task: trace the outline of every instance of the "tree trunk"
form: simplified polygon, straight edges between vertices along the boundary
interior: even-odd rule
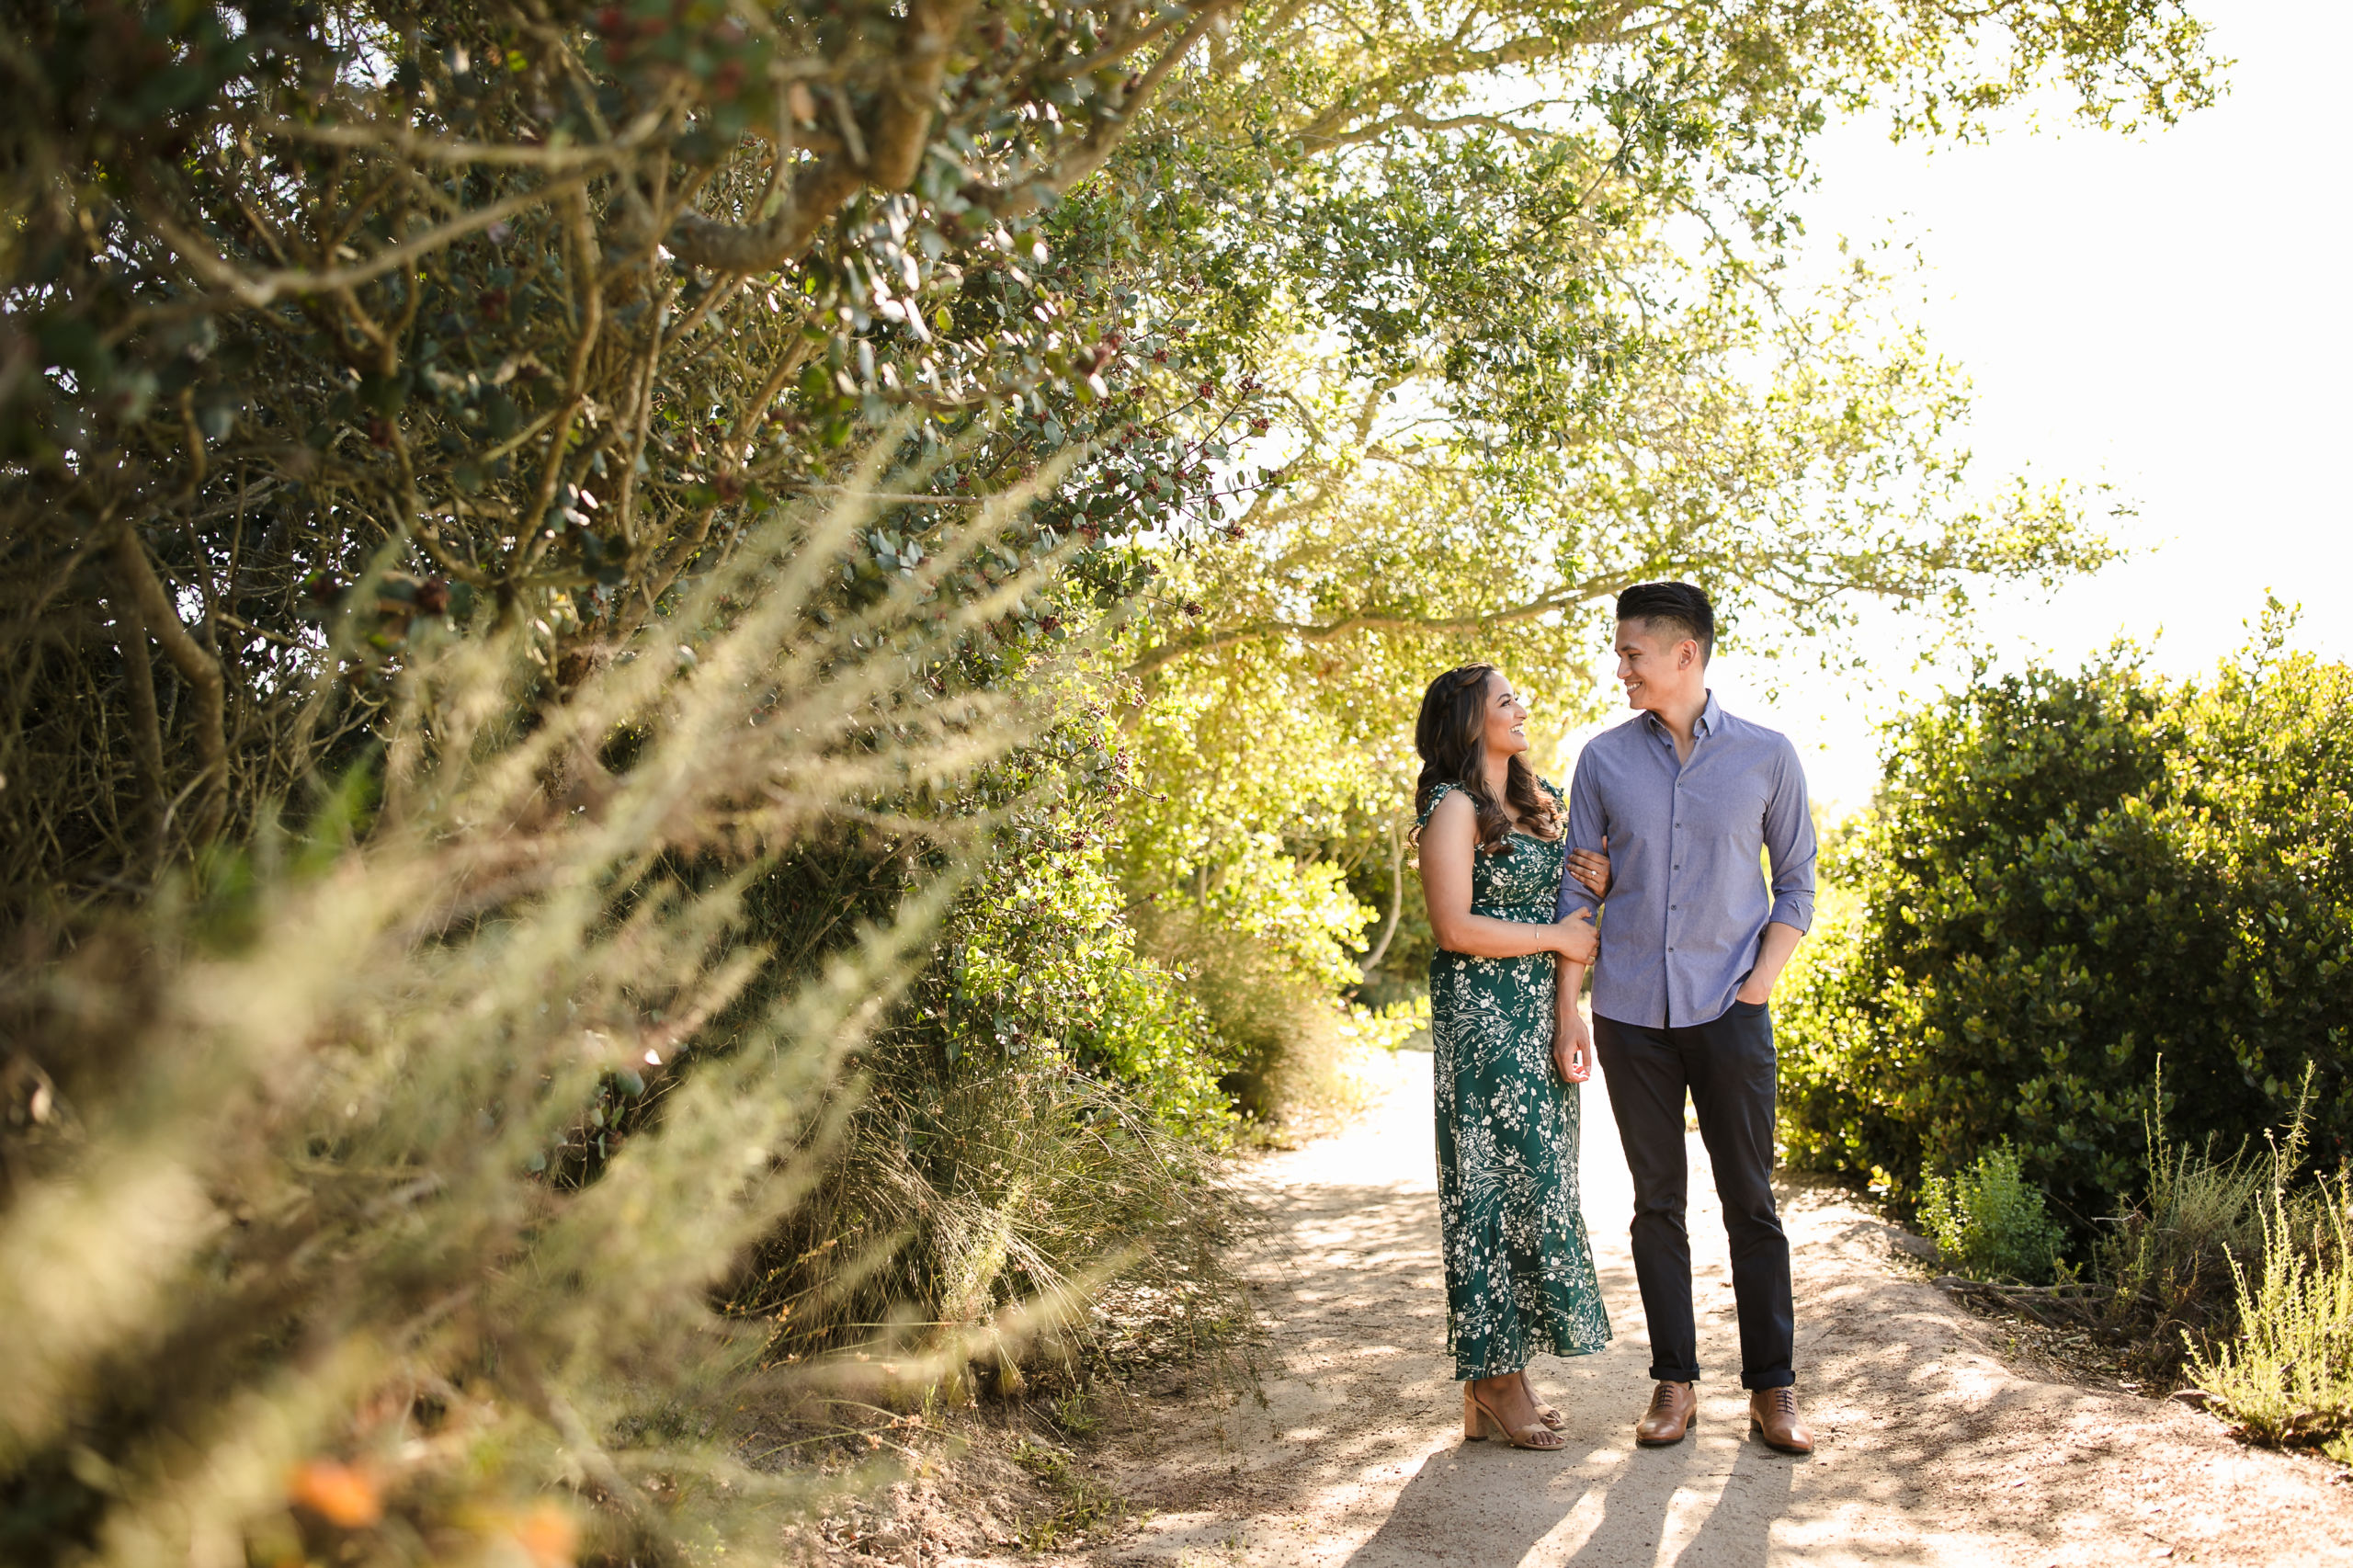
[[[1403,901],[1403,881],[1404,836],[1399,830],[1396,817],[1392,816],[1387,824],[1392,850],[1392,898],[1386,920],[1379,938],[1360,965],[1361,976],[1368,983],[1385,956],[1400,923]]]
[[[108,603],[116,624],[118,644],[123,661],[131,711],[132,743],[138,767],[139,805],[135,868],[128,868],[138,881],[152,877],[164,858],[164,833],[167,812],[163,745],[148,631],[135,596],[117,595]]]

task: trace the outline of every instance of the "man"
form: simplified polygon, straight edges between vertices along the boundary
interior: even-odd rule
[[[1631,586],[1617,601],[1618,673],[1636,716],[1589,743],[1574,768],[1567,835],[1572,848],[1608,853],[1611,876],[1594,971],[1591,1038],[1575,1005],[1584,968],[1565,964],[1559,987],[1556,1051],[1565,1074],[1597,1052],[1634,1183],[1632,1248],[1653,1347],[1654,1399],[1635,1427],[1638,1443],[1654,1447],[1680,1441],[1696,1414],[1697,1353],[1687,1219],[1684,1099],[1688,1089],[1723,1202],[1752,1431],[1783,1452],[1813,1450],[1793,1396],[1793,1318],[1789,1253],[1771,1192],[1777,1081],[1768,999],[1812,918],[1815,847],[1801,766],[1786,736],[1723,712],[1705,683],[1715,628],[1711,604],[1699,588],[1677,581]],[[1564,878],[1560,914],[1594,907],[1584,886]],[[1770,889],[1760,870],[1760,850],[1770,859]]]

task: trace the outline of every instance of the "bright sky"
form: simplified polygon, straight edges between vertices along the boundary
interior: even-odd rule
[[[1987,606],[1979,631],[2014,659],[2033,655],[2071,666],[2121,634],[2154,647],[2156,667],[2180,675],[2204,668],[2239,645],[2268,587],[2303,608],[2297,643],[2329,657],[2353,659],[2353,506],[2343,476],[2353,440],[2353,308],[2341,121],[2344,61],[2353,57],[2353,5],[2341,0],[2202,0],[2222,55],[2236,60],[2222,103],[2176,126],[2131,138],[2066,125],[2046,108],[2042,131],[2016,126],[1984,146],[1891,145],[1874,124],[1839,127],[1821,148],[1824,182],[1807,209],[1816,240],[1894,233],[1919,239],[1935,269],[1918,315],[1939,350],[1962,364],[1976,386],[1973,447],[1988,483],[2009,471],[2108,483],[2138,515],[2114,519],[2111,532],[2137,555],[2044,601],[2036,596]],[[1726,705],[1785,728],[1803,747],[1816,796],[1847,807],[1864,802],[1877,776],[1871,725],[1902,699],[1900,687],[1857,699],[1816,677],[1767,703],[1729,657],[1712,683]],[[1923,675],[1904,682],[1916,694],[1940,678]]]

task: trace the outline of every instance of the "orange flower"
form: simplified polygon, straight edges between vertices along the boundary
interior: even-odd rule
[[[570,1512],[552,1503],[540,1503],[513,1527],[513,1534],[530,1557],[536,1568],[572,1568],[577,1540],[577,1527]]]
[[[335,1525],[347,1528],[356,1528],[375,1523],[381,1516],[383,1505],[374,1478],[360,1470],[332,1460],[315,1460],[299,1466],[290,1481],[290,1494],[294,1502]]]

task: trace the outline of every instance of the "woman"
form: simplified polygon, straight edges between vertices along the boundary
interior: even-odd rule
[[[1480,1439],[1492,1428],[1520,1449],[1558,1449],[1557,1415],[1538,1402],[1525,1369],[1536,1350],[1570,1357],[1598,1350],[1609,1338],[1577,1192],[1578,1085],[1591,1067],[1564,1041],[1555,1056],[1553,1002],[1559,961],[1591,962],[1597,940],[1589,919],[1553,920],[1563,869],[1564,805],[1556,789],[1538,779],[1524,759],[1527,710],[1495,666],[1473,663],[1438,677],[1425,694],[1415,737],[1424,766],[1416,790],[1421,872],[1437,949],[1430,969],[1440,1204],[1449,1301],[1449,1344],[1463,1390],[1465,1438]],[[1579,862],[1579,875],[1606,883],[1606,861]]]

